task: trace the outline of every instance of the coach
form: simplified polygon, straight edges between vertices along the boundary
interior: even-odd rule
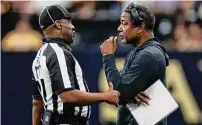
[[[154,38],[153,32],[153,28],[155,23],[155,18],[152,12],[146,8],[142,6],[131,3],[126,8],[121,15],[120,20],[120,26],[118,27],[119,37],[121,38],[121,42],[126,44],[130,44],[134,45],[134,49],[130,51],[125,60],[124,68],[119,73],[116,67],[114,54],[117,48],[117,37],[111,37],[103,42],[103,43],[100,47],[103,58],[103,63],[106,75],[108,82],[112,82],[114,89],[119,91],[121,95],[120,96],[120,104],[118,114],[118,118],[117,125],[137,125],[136,121],[126,106],[126,104],[130,101],[141,91],[143,91],[151,85],[157,80],[159,79],[166,85],[165,81],[166,67],[168,64],[168,57],[164,48],[159,43],[158,39]],[[157,125],[166,125],[166,120],[164,120]]]

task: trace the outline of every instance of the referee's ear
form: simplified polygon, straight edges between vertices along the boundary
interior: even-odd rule
[[[59,20],[57,20],[54,22],[54,26],[58,29],[61,30],[61,24]]]

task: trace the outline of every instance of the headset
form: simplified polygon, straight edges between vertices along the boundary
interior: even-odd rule
[[[61,26],[66,28],[70,30],[72,30],[72,39],[73,41],[75,30],[75,28],[71,28],[64,25],[59,22],[58,22]],[[58,24],[54,23],[57,21],[54,21],[50,13],[49,14],[48,5],[45,9],[47,12],[49,16],[49,17],[52,21],[55,26]],[[60,35],[59,33],[58,38],[61,34],[62,30],[61,28]],[[62,11],[62,10],[61,9],[61,11]]]
[[[50,14],[48,9],[48,5],[45,9],[47,12],[49,16],[49,17],[52,21],[55,26],[57,25]],[[64,25],[63,25],[59,22],[60,25],[70,30],[74,30],[73,31],[75,30],[72,28],[67,27]]]
[[[131,12],[131,14],[132,20],[134,25],[140,25],[143,21],[143,19],[139,17],[139,15],[137,11],[136,6],[134,3],[130,3],[129,6],[128,6]]]

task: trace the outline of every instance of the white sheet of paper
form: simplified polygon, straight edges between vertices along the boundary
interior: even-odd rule
[[[135,104],[128,104],[127,106],[138,123],[140,125],[153,125],[157,123],[169,115],[178,108],[178,105],[173,98],[169,92],[160,80],[158,80],[146,90],[145,91],[151,98],[150,102],[149,100],[150,105],[142,104],[139,106],[138,106]]]

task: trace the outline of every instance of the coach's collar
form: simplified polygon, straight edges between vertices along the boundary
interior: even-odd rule
[[[64,39],[52,37],[47,37],[49,38],[45,38],[41,39],[44,41],[42,42],[49,43],[56,43],[66,47],[70,52],[71,50],[71,49],[69,45],[67,43],[69,42],[65,40]]]

